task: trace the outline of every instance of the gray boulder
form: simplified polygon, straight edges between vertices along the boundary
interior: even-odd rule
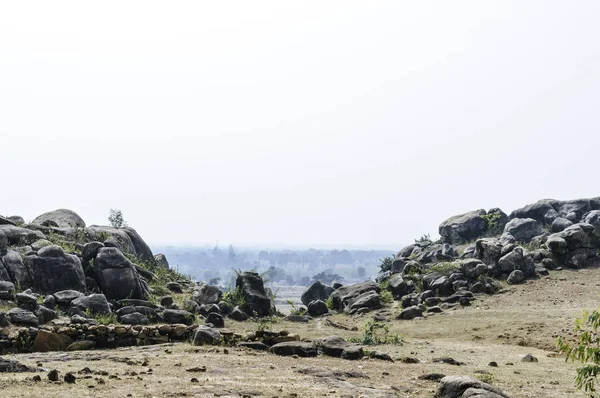
[[[37,255],[31,255],[26,257],[26,263],[30,269],[32,280],[32,287],[37,291],[44,294],[50,294],[62,290],[70,290],[85,291],[86,285],[84,272],[80,261],[77,256],[65,253],[61,246],[52,245],[44,247],[37,252]]]
[[[221,314],[214,312],[210,312],[212,313],[209,313],[206,319],[206,323],[209,324],[209,323],[213,325],[213,327],[220,328],[224,328],[225,324],[223,316]]]
[[[381,308],[381,304],[379,294],[377,291],[372,290],[363,293],[347,302],[345,309],[346,312],[351,315],[359,311],[371,310]]]
[[[227,316],[231,319],[240,322],[246,321],[249,317],[246,313],[241,310],[237,305],[236,307],[234,307],[230,314]]]
[[[423,315],[423,311],[421,307],[415,306],[410,306],[410,307],[403,309],[398,316],[397,319],[404,320],[410,320],[418,317],[422,317]]]
[[[15,325],[26,326],[38,326],[39,321],[36,315],[31,311],[20,308],[13,308],[6,313],[11,323]]]
[[[196,319],[195,315],[187,311],[183,310],[176,310],[168,309],[163,312],[162,316],[165,321],[170,324],[179,324],[192,325]]]
[[[38,304],[37,297],[31,294],[23,293],[17,293],[16,296],[16,300],[18,307],[31,311],[34,311],[38,306]]]
[[[329,311],[325,302],[321,300],[314,300],[308,304],[308,312],[311,316],[315,317],[323,315],[328,313]]]
[[[45,324],[57,318],[58,316],[56,312],[41,305],[37,307],[37,308],[34,312],[34,313],[38,319],[39,324]]]
[[[256,314],[259,316],[266,316],[270,315],[272,311],[271,306],[271,301],[264,287],[263,281],[259,274],[255,272],[244,272],[236,278],[236,288],[240,290],[245,302],[243,309],[247,314]]]
[[[18,246],[22,246],[31,244],[36,241],[40,239],[46,239],[46,236],[41,231],[27,229],[11,225],[0,225],[0,231],[2,231],[8,240],[9,245]]]
[[[487,238],[479,239],[476,243],[474,257],[482,261],[488,265],[496,265],[501,256],[502,248],[502,243],[497,239]]]
[[[344,349],[341,355],[342,360],[343,359],[350,360],[357,360],[361,359],[365,356],[364,351],[362,347],[357,345],[350,345]]]
[[[16,226],[16,223],[9,218],[7,217],[0,216],[0,225],[11,225]]]
[[[320,342],[319,347],[324,354],[329,356],[336,357],[341,357],[342,353],[350,344],[342,338],[338,336],[328,336]]]
[[[516,241],[522,243],[528,243],[535,237],[542,234],[543,232],[542,228],[540,223],[535,220],[530,218],[526,219],[519,218],[515,218],[507,223],[504,229],[504,234],[507,234],[515,238]]]
[[[194,343],[192,344],[198,346],[203,345],[213,345],[218,344],[221,338],[221,333],[216,329],[206,326],[199,326],[195,331],[192,342]]]
[[[74,290],[64,290],[53,293],[53,297],[55,298],[55,303],[60,306],[66,307],[70,307],[73,300],[84,297],[84,294],[78,291]]]
[[[545,199],[516,210],[511,213],[509,217],[510,219],[514,219],[518,218],[523,219],[532,219],[544,225],[551,225],[555,219],[559,216],[553,205],[555,205],[558,201],[550,199]]]
[[[221,290],[216,286],[205,284],[193,290],[192,296],[192,300],[196,302],[200,305],[205,304],[216,304],[221,300],[222,294]]]
[[[466,376],[447,376],[442,379],[434,397],[435,398],[510,398],[508,395],[486,383]]]
[[[117,248],[106,247],[100,249],[94,263],[94,270],[96,275],[96,279],[101,290],[109,300],[118,300],[127,298],[136,299],[145,299],[149,296],[145,285],[142,281],[134,264],[125,257]]]
[[[119,229],[108,226],[91,225],[85,229],[86,236],[91,240],[102,242],[107,246],[114,247],[126,252],[130,253],[144,261],[150,262],[154,261],[154,257],[151,252],[148,246],[142,239],[136,231],[131,228],[123,228]]]
[[[461,265],[462,271],[465,276],[470,279],[475,279],[482,275],[486,274],[488,270],[487,265],[483,261],[476,259],[469,259],[467,260],[462,260]]]
[[[120,317],[120,320],[122,324],[129,325],[146,325],[150,324],[150,320],[144,315],[142,313],[136,312],[131,312],[133,313],[126,314]]]
[[[75,228],[85,228],[85,222],[78,214],[71,210],[65,209],[60,209],[45,213],[37,217],[33,220],[31,224],[40,226],[66,228],[70,227]]]
[[[314,344],[306,342],[296,341],[289,342],[284,342],[276,344],[271,347],[269,351],[277,355],[284,356],[288,356],[297,355],[300,357],[314,357],[318,355],[317,349]]]
[[[8,237],[5,234],[1,229],[0,231],[0,254],[4,254],[7,249],[9,245]]]
[[[413,292],[416,288],[412,280],[404,280],[402,275],[397,274],[391,277],[388,283],[388,289],[392,294],[394,298],[398,299],[408,294]]]
[[[105,246],[103,243],[95,241],[87,243],[83,247],[82,254],[82,258],[84,262],[89,263],[90,260],[94,259],[97,255],[99,250]]]
[[[486,211],[481,209],[451,217],[440,224],[439,229],[439,233],[443,241],[449,243],[459,244],[471,241],[482,236],[486,232],[487,226],[486,220],[482,216],[486,215]]]
[[[136,230],[130,227],[126,227],[122,229],[127,233],[134,247],[136,256],[142,260],[148,262],[154,261],[154,256],[150,248],[137,232]]]
[[[164,268],[167,269],[171,268],[170,267],[169,263],[165,255],[161,253],[154,255],[154,260]]]
[[[380,286],[376,283],[372,281],[367,281],[362,283],[344,286],[336,290],[332,293],[331,297],[333,304],[334,309],[341,311],[345,310],[349,303],[364,293],[373,291],[378,294],[380,291]]]
[[[507,279],[507,283],[510,284],[517,284],[522,282],[526,279],[522,271],[517,269],[517,270],[512,271],[509,275]]]
[[[595,233],[600,236],[600,210],[593,210],[584,216],[583,221],[585,223],[592,225],[595,229]]]
[[[573,222],[565,218],[559,217],[553,221],[551,228],[551,231],[554,233],[560,232],[574,224],[573,223]]]
[[[308,306],[310,302],[317,300],[327,300],[334,290],[331,286],[324,285],[321,281],[317,280],[301,295],[301,300],[304,305]]]
[[[25,224],[25,221],[23,217],[17,215],[13,215],[15,216],[10,216],[5,218],[12,223],[12,224],[17,226],[21,226]]]
[[[76,298],[70,302],[70,306],[80,309],[84,313],[88,312],[93,315],[97,314],[106,315],[111,314],[111,309],[105,295],[103,294],[92,294],[92,295]]]

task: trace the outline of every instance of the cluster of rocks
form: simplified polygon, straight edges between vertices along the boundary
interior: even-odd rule
[[[381,289],[378,283],[371,281],[345,286],[335,282],[332,286],[328,286],[319,281],[315,281],[301,296],[302,303],[307,306],[306,312],[313,317],[326,315],[331,312],[325,301],[330,300],[331,310],[341,313],[342,312],[351,315],[364,313],[381,308],[380,293]]]
[[[410,319],[426,312],[435,313],[456,305],[468,305],[477,293],[494,294],[502,288],[498,280],[504,279],[510,284],[515,284],[562,267],[579,268],[600,264],[600,198],[567,201],[543,200],[514,211],[509,216],[497,207],[488,211],[478,210],[452,217],[442,223],[439,228],[440,241],[433,242],[425,238],[398,251],[390,270],[377,277],[379,282],[388,281],[387,285],[396,300],[401,300],[405,311],[400,315],[400,319]]]

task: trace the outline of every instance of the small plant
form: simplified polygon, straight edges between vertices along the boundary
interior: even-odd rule
[[[460,263],[456,262],[441,262],[436,264],[430,268],[428,269],[428,273],[437,272],[442,275],[447,276],[448,276],[454,272],[458,271],[461,267]]]
[[[380,262],[380,272],[382,273],[386,272],[391,271],[394,259],[392,256],[389,256],[379,260]]]
[[[95,320],[97,324],[101,325],[105,325],[116,324],[118,320],[118,316],[114,313],[106,314],[96,314],[92,313],[91,309],[87,308],[84,312],[84,314],[86,318],[90,318]]]
[[[475,377],[481,381],[488,384],[492,384],[493,383],[495,379],[492,373],[480,373]]]
[[[365,345],[378,345],[382,344],[403,345],[403,340],[400,334],[390,334],[389,326],[384,324],[374,322],[370,320],[367,320],[364,325],[363,332],[359,337],[352,337],[347,340],[350,342]]]
[[[384,291],[383,287],[380,293],[380,302],[384,304],[390,304],[394,301],[392,293],[389,290],[385,289]]]
[[[240,287],[237,287],[233,289],[229,288],[228,291],[223,294],[222,300],[228,303],[233,307],[237,306],[242,307],[246,306],[246,301],[242,291]]]
[[[499,223],[498,222],[502,216],[499,212],[493,212],[480,216],[486,222],[486,228],[488,235],[498,235],[503,232]]]
[[[329,296],[325,302],[326,305],[329,310],[334,310],[334,304],[333,297],[331,296]]]
[[[108,220],[110,224],[113,228],[115,228],[119,229],[127,227],[127,222],[125,221],[121,210],[117,209],[112,209],[112,207],[109,211],[109,215]]]
[[[414,239],[415,244],[424,245],[430,245],[433,243],[431,239],[430,234],[426,233],[428,234],[423,234],[420,238],[416,239]]]
[[[298,308],[293,301],[294,300],[287,300],[287,303],[291,306],[290,315],[299,315],[301,316],[306,314],[306,309],[303,307]]]
[[[578,342],[573,345],[569,344],[561,337],[558,338],[556,346],[560,353],[566,353],[566,361],[570,361],[580,363],[584,366],[577,368],[575,382],[577,389],[585,391],[591,397],[597,396],[596,391],[595,384],[598,373],[600,373],[600,336],[598,336],[598,329],[600,326],[600,309],[590,313],[584,310],[581,317],[576,319],[574,331],[578,334]]]

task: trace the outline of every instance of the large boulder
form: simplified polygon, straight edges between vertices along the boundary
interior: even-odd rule
[[[582,221],[585,223],[592,225],[595,229],[595,233],[600,236],[600,210],[594,210],[585,215],[585,216]]]
[[[127,298],[134,299],[145,299],[149,296],[145,285],[142,281],[134,264],[125,257],[118,249],[111,247],[104,247],[99,250],[94,262],[94,269],[99,287],[109,300],[118,300]]]
[[[37,252],[37,255],[31,255],[26,257],[26,263],[30,269],[32,280],[32,285],[35,290],[44,294],[50,294],[62,290],[69,290],[86,291],[85,275],[80,261],[77,256],[65,253],[61,247],[56,245],[52,245],[44,247]]]
[[[75,299],[70,302],[70,306],[78,309],[85,313],[89,313],[92,315],[99,314],[104,315],[111,314],[111,309],[105,295],[103,294],[92,294],[92,295],[81,297]]]
[[[10,276],[10,280],[22,289],[32,288],[32,279],[29,267],[24,264],[21,255],[17,252],[13,250],[8,250],[6,254],[3,256],[1,261],[7,274]]]
[[[284,342],[276,344],[271,347],[269,351],[277,355],[286,356],[298,355],[300,357],[315,357],[318,353],[317,349],[313,343],[297,341],[292,341],[288,342]]]
[[[0,216],[0,225],[11,225],[15,226],[16,224],[15,222],[8,217],[6,217]]]
[[[162,314],[163,318],[167,323],[172,324],[181,324],[190,325],[194,323],[195,319],[195,315],[191,313],[184,310],[177,310],[167,309]]]
[[[550,235],[546,241],[546,245],[554,256],[562,262],[566,266],[570,268],[581,268],[586,266],[595,264],[598,260],[597,250],[600,248],[600,237],[596,235],[594,226],[586,223],[580,223],[573,225],[558,233]]]
[[[136,256],[142,260],[148,262],[154,262],[154,256],[150,248],[137,232],[137,231],[130,227],[126,227],[122,229],[124,230],[131,240],[134,247]]]
[[[390,278],[388,285],[388,289],[392,294],[394,298],[398,299],[406,295],[411,293],[416,290],[416,288],[413,281],[409,280],[404,280],[403,275],[397,274]]]
[[[474,257],[482,261],[488,265],[496,265],[501,256],[503,244],[497,239],[487,238],[479,239],[476,243]]]
[[[64,228],[85,228],[85,222],[78,214],[71,210],[65,209],[60,209],[42,214],[34,219],[31,224],[40,226]]]
[[[199,326],[195,331],[193,338],[192,343],[197,346],[202,345],[211,345],[218,344],[221,338],[221,333],[216,329],[206,326]]]
[[[350,344],[342,338],[338,336],[329,336],[324,339],[320,342],[319,347],[324,354],[329,356],[336,357],[341,357],[342,353]]]
[[[535,237],[542,234],[543,232],[541,224],[534,219],[528,218],[525,219],[521,218],[515,218],[507,223],[504,229],[504,235],[509,235],[513,237],[517,242],[522,243],[528,243]]]
[[[154,255],[154,260],[164,268],[167,269],[171,268],[170,267],[169,263],[165,255],[161,253]]]
[[[487,224],[485,219],[482,216],[486,215],[486,210],[480,209],[451,217],[440,224],[439,229],[439,233],[443,241],[449,243],[456,243],[458,244],[470,241],[482,236],[485,232],[487,228]]]
[[[33,230],[11,225],[0,225],[0,231],[2,231],[8,240],[9,245],[18,246],[22,246],[31,244],[40,239],[46,239],[46,237],[41,231]]]
[[[334,291],[331,296],[334,309],[341,311],[345,310],[351,301],[368,292],[374,292],[378,294],[380,291],[380,286],[376,283],[372,281],[367,281],[362,283],[344,286]],[[375,302],[373,298],[370,298],[371,302]],[[356,308],[356,301],[355,303],[354,302]]]
[[[13,308],[6,313],[11,323],[15,325],[26,326],[32,326],[37,327],[39,323],[38,317],[31,311],[20,308],[16,307],[18,308]]]
[[[5,234],[1,229],[0,232],[0,254],[5,253],[9,245],[8,237]]]
[[[442,379],[434,397],[435,398],[510,398],[508,395],[486,383],[466,376],[447,376]]]
[[[192,300],[200,305],[205,304],[215,304],[220,302],[222,295],[221,290],[217,286],[205,284],[193,290],[192,296]]]
[[[255,314],[259,316],[267,316],[271,314],[271,301],[264,287],[263,281],[259,274],[255,272],[243,272],[236,278],[236,288],[239,289],[244,299],[244,303],[243,310],[249,314]]]
[[[591,210],[591,205],[589,199],[575,199],[577,200],[560,201],[555,204],[555,208],[559,216],[567,219],[573,222],[577,222],[581,220],[583,216]]]
[[[62,333],[54,333],[49,331],[43,330],[39,330],[34,341],[33,347],[33,351],[36,352],[63,351],[74,341],[66,334]]]
[[[328,313],[328,309],[325,302],[321,300],[315,300],[311,302],[310,302],[308,306],[308,312],[311,316],[315,317],[323,315]]]
[[[532,219],[544,225],[551,225],[555,219],[559,216],[554,207],[558,201],[550,199],[545,199],[523,207],[512,212],[508,218],[513,219],[519,218],[522,219]]]
[[[326,301],[333,292],[334,290],[332,287],[325,285],[319,280],[317,280],[301,295],[301,299],[302,303],[306,306],[312,301],[319,300]]]

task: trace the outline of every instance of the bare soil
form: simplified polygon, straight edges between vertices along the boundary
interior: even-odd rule
[[[417,379],[424,374],[466,375],[484,378],[513,397],[585,397],[573,387],[576,364],[567,363],[555,351],[554,344],[558,336],[573,337],[573,321],[584,309],[597,309],[600,286],[600,269],[586,269],[577,271],[554,271],[547,277],[516,286],[507,286],[503,293],[492,296],[479,296],[472,306],[413,321],[393,320],[398,308],[388,308],[392,321],[388,323],[390,330],[403,336],[405,344],[372,346],[365,349],[384,351],[392,356],[394,363],[370,359],[350,361],[323,356],[316,358],[279,357],[271,354],[232,347],[195,347],[184,343],[122,349],[109,351],[63,352],[10,355],[6,357],[43,370],[59,369],[62,382],[49,382],[45,372],[14,374],[0,374],[0,392],[7,397],[197,397],[343,397],[432,397],[439,383]],[[346,338],[359,335],[366,320],[373,316],[369,314],[354,318],[339,314],[328,318],[337,323],[360,328],[358,332],[331,327],[323,318],[305,324],[279,322],[272,325],[273,330],[287,330],[306,338],[316,339],[336,334]],[[227,327],[236,331],[254,331],[259,325],[254,322],[239,323],[228,320]],[[438,363],[433,358],[450,357],[465,364],[461,366]],[[61,377],[73,371],[78,379],[75,384],[63,383]],[[521,362],[521,358],[530,352],[539,362]],[[93,372],[89,375],[76,373],[87,367]],[[420,363],[404,363],[403,358],[417,359]],[[38,373],[43,381],[35,382],[31,377]],[[491,361],[497,362],[498,367],[488,366]]]

